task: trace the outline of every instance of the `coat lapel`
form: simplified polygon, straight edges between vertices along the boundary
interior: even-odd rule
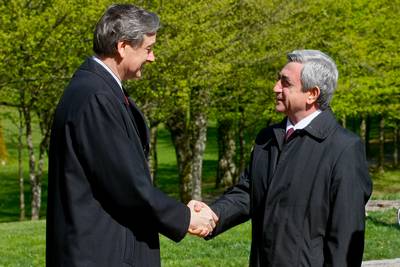
[[[271,203],[282,200],[282,199],[287,197],[287,192],[289,192],[293,177],[297,175],[291,168],[292,160],[299,161],[303,160],[300,158],[293,159],[297,153],[300,143],[296,143],[296,141],[303,142],[299,140],[293,140],[293,141],[288,148],[284,143],[284,138],[286,123],[286,118],[278,127],[273,129],[275,136],[278,148],[275,152],[277,153],[277,165],[273,167],[272,177],[268,177],[269,181],[267,188],[268,192],[267,197],[267,203]],[[331,109],[327,109],[317,116],[307,127],[302,130],[302,133],[316,140],[323,140],[327,138],[338,125],[332,113]]]
[[[133,123],[140,138],[142,144],[143,150],[147,159],[148,159],[149,153],[149,141],[150,137],[149,130],[146,124],[144,116],[135,103],[132,99],[128,97],[130,113],[131,118],[133,119]]]
[[[132,99],[130,99],[120,86],[112,75],[102,66],[91,58],[87,58],[85,62],[82,64],[81,69],[89,71],[94,73],[100,76],[106,83],[118,100],[119,100],[120,104],[124,106],[132,123],[135,130],[141,141],[143,150],[145,154],[146,158],[148,158],[149,148],[149,131],[147,126],[143,115]],[[128,104],[126,101],[125,95],[128,98]]]

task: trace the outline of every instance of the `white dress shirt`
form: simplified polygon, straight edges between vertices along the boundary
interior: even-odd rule
[[[122,82],[120,80],[113,72],[105,63],[95,56],[94,56],[91,58],[102,66],[112,75],[119,85],[122,91]]]
[[[286,133],[290,128],[294,128],[294,130],[301,129],[302,129],[309,125],[313,119],[319,115],[322,111],[318,109],[319,110],[317,110],[304,118],[297,123],[298,124],[293,125],[289,118],[287,120],[286,129]]]

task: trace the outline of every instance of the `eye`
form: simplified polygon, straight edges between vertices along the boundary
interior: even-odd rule
[[[290,87],[291,85],[289,82],[285,81],[284,84],[285,87]]]
[[[287,79],[286,77],[282,77],[281,79],[281,83],[283,87],[290,87],[291,85],[291,84]]]

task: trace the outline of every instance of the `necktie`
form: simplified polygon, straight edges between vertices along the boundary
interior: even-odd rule
[[[294,132],[294,128],[289,128],[286,133],[285,138],[285,142],[287,142],[293,133]]]
[[[122,88],[124,95],[124,99],[126,106],[129,106],[129,102],[128,97],[129,97],[127,91],[123,88]]]

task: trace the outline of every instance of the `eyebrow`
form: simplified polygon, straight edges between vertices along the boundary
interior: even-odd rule
[[[278,73],[278,78],[281,80],[287,81],[290,82],[290,81],[289,77],[281,73]]]

